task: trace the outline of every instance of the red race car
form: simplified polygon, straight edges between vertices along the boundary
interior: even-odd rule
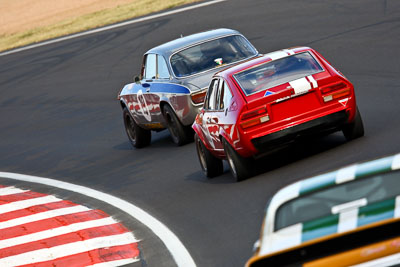
[[[214,75],[209,86],[204,105],[192,126],[195,131],[195,144],[202,169],[207,177],[212,177],[222,174],[223,170],[222,160],[227,159],[232,175],[239,181],[250,176],[248,163],[252,157],[270,153],[291,143],[299,137],[332,132],[342,130],[347,141],[364,135],[363,123],[356,104],[353,85],[323,57],[316,51],[307,47],[297,47],[270,53],[234,66],[224,70]]]

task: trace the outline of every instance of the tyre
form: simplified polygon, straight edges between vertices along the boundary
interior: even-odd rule
[[[166,123],[172,139],[175,144],[179,146],[183,145],[191,141],[193,135],[193,131],[187,127],[183,126],[182,124],[177,117],[175,113],[169,105],[164,105],[163,108],[163,112]]]
[[[129,110],[125,107],[123,111],[123,118],[126,132],[128,136],[128,138],[132,146],[136,148],[142,148],[149,145],[151,141],[151,131],[149,130],[144,129],[137,125],[137,124],[134,120],[130,114]]]
[[[251,176],[251,158],[245,158],[239,155],[224,138],[223,141],[224,149],[226,156],[230,169],[232,175],[238,182],[243,180]]]
[[[356,110],[356,114],[353,122],[350,123],[345,125],[342,130],[343,133],[345,137],[348,141],[364,136],[364,128],[361,116],[359,112],[358,107]]]
[[[210,178],[221,175],[223,172],[223,163],[221,159],[217,158],[213,155],[211,153],[205,146],[197,134],[195,134],[194,141],[195,141],[196,149],[200,164],[203,172],[206,176]]]

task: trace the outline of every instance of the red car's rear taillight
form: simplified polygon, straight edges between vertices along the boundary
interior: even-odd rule
[[[325,94],[342,89],[347,88],[347,85],[345,83],[341,82],[340,82],[338,83],[337,83],[329,85],[326,87],[321,88],[321,92],[324,94]]]
[[[343,82],[339,82],[329,86],[321,88],[321,91],[323,95],[323,98],[324,102],[328,102],[335,99],[342,98],[342,97],[350,95],[351,91],[351,90],[347,84]]]
[[[248,111],[243,113],[241,119],[244,120],[261,115],[265,113],[267,113],[267,111],[266,107],[261,107],[263,108],[258,108],[254,110]]]
[[[269,115],[268,115],[266,107],[263,107],[252,110],[243,113],[241,117],[241,124],[240,122],[241,127],[245,129],[262,123],[269,121]]]

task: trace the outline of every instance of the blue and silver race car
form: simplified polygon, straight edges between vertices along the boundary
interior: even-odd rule
[[[123,119],[128,137],[133,147],[140,148],[149,145],[151,141],[151,130],[160,131],[168,128],[174,143],[182,145],[190,141],[193,137],[191,126],[203,102],[209,82],[213,74],[225,67],[257,56],[258,52],[252,44],[241,34],[235,30],[225,29],[217,29],[180,38],[166,43],[149,50],[144,54],[140,76],[135,78],[134,83],[129,83],[123,87],[118,97],[123,111]]]

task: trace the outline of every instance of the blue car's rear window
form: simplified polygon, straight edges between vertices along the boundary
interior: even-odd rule
[[[323,69],[320,65],[309,52],[305,52],[296,54],[262,64],[233,75],[243,91],[247,96],[273,87],[291,81],[310,75],[323,71]]]
[[[187,48],[172,55],[170,59],[171,66],[176,77],[183,77],[188,76],[211,69],[216,67],[235,62],[254,56],[258,53],[253,46],[242,36],[238,35],[234,35],[232,36],[228,36],[206,42]]]

